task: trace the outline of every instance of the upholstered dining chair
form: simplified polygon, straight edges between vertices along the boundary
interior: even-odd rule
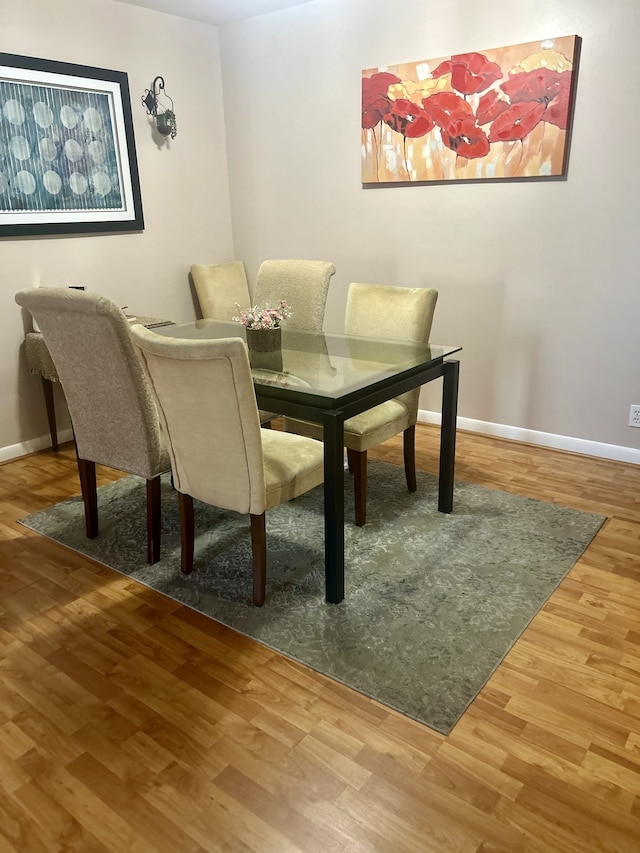
[[[348,291],[345,319],[345,335],[428,344],[438,293],[434,288],[414,288],[356,283],[350,283]],[[420,389],[417,388],[346,420],[344,424],[344,443],[347,450],[349,469],[354,476],[355,524],[362,527],[366,522],[367,455],[368,449],[402,432],[405,474],[408,490],[415,493],[417,486],[415,459],[415,435]],[[316,424],[285,417],[284,429],[321,440],[322,428]]]
[[[226,263],[203,265],[192,265],[190,269],[191,276],[197,295],[203,319],[229,321],[241,311],[251,306],[250,293],[244,264],[241,260]],[[270,412],[260,411],[261,425],[270,428],[272,420],[278,416]]]
[[[204,264],[192,265],[190,271],[203,319],[211,319],[229,321],[238,313],[238,305],[241,311],[250,307],[250,296],[245,267],[241,260],[217,264]]]
[[[256,280],[253,303],[260,305],[275,304],[281,299],[289,304],[292,310],[292,317],[286,321],[287,329],[322,332],[328,291],[330,280],[336,271],[334,264],[328,261],[296,259],[270,259],[264,261],[259,268]]]
[[[139,325],[133,325],[132,336],[139,350],[152,387],[169,446],[174,485],[178,492],[181,524],[181,568],[184,574],[192,572],[194,560],[194,518],[193,499],[250,516],[253,574],[253,603],[259,607],[264,603],[266,586],[266,510],[300,495],[324,481],[322,443],[305,437],[274,430],[261,429],[247,349],[242,338],[187,340],[159,336]]]
[[[307,331],[322,333],[329,283],[336,270],[333,263],[319,260],[291,259],[269,259],[262,262],[257,275],[254,296],[254,303],[261,306],[277,304],[279,300],[284,300],[292,308],[292,316],[285,321],[287,329]],[[260,418],[263,426],[271,426],[271,421],[278,415],[260,410]]]
[[[160,474],[170,470],[170,462],[150,387],[130,334],[130,325],[122,310],[111,300],[98,294],[70,289],[46,287],[23,290],[15,295],[16,302],[31,313],[39,326],[61,382],[71,419],[76,446],[78,468],[85,513],[86,535],[93,539],[99,534],[96,480],[96,463],[143,477],[147,484],[147,556],[150,564],[160,559],[161,506]]]

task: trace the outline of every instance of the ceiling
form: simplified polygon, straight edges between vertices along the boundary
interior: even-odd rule
[[[229,22],[252,17],[309,2],[311,0],[118,0],[118,1],[203,22],[212,25],[221,25]]]

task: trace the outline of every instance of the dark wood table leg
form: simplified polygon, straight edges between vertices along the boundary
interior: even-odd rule
[[[459,362],[454,360],[444,362],[440,454],[438,510],[444,513],[451,513],[453,506],[457,408],[459,376]]]
[[[148,552],[147,557],[149,564],[154,564],[159,561],[160,557],[161,529],[161,479],[159,475],[146,481],[147,507],[147,548]]]
[[[194,553],[194,545],[195,525],[193,499],[190,495],[178,492],[179,510],[181,525],[181,570],[183,574],[189,574],[193,571]]]
[[[51,440],[52,449],[57,453],[58,450],[57,428],[54,401],[53,386],[53,382],[45,377],[41,377],[46,409]]]
[[[92,539],[97,537],[99,532],[98,525],[97,489],[96,474],[96,466],[94,462],[77,457],[77,461],[82,494],[85,511],[85,521],[87,538]]]
[[[337,604],[344,599],[344,456],[343,452],[344,424],[344,416],[342,412],[326,413],[323,423],[324,433],[324,505],[325,527],[325,568],[326,602]]]

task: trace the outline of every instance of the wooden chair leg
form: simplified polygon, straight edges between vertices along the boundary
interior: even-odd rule
[[[405,475],[409,493],[417,490],[415,452],[415,436],[416,428],[413,424],[405,430],[403,434],[404,459]]]
[[[51,444],[53,451],[58,452],[57,428],[55,410],[53,388],[53,382],[45,377],[41,377],[49,428],[51,440]]]
[[[149,565],[157,562],[160,558],[161,518],[161,483],[160,476],[146,480],[147,502],[147,557]]]
[[[355,522],[356,526],[363,526],[366,522],[367,471],[367,451],[349,451],[354,478],[355,516]]]
[[[193,498],[189,495],[178,492],[179,508],[181,527],[181,570],[183,574],[189,574],[193,569],[194,547],[194,521]]]
[[[78,457],[77,460],[81,490],[84,503],[86,534],[89,539],[97,538],[99,532],[98,527],[97,495],[96,478],[96,470],[95,463]]]
[[[357,452],[348,448],[347,448],[347,459],[348,469],[349,473],[353,475],[355,466],[354,456]]]
[[[250,514],[253,570],[253,604],[260,607],[264,604],[266,592],[266,528],[265,513],[258,515]]]

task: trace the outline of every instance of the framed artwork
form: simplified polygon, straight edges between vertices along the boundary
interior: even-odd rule
[[[431,182],[435,181],[557,178],[566,175],[581,39],[575,35],[501,48],[366,70],[362,72],[361,168],[363,185]]]
[[[66,63],[0,53],[0,237],[96,232],[141,231],[144,227],[127,73]]]

